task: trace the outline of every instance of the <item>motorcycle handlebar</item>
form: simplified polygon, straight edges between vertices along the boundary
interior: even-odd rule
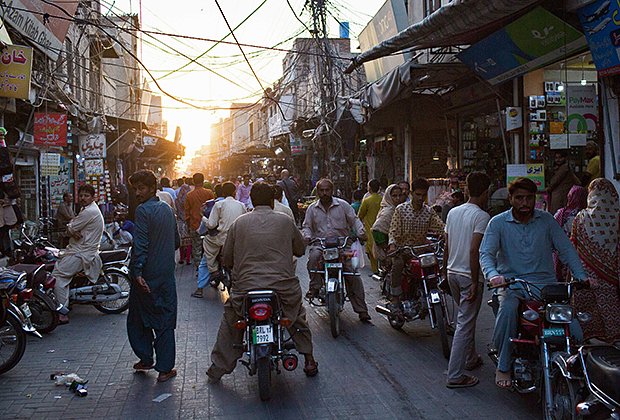
[[[342,245],[338,245],[338,249],[342,249],[350,243],[354,242],[355,238],[350,236],[345,236],[347,237],[338,237],[339,244],[341,239],[344,239]],[[320,243],[321,246],[324,247],[324,242],[328,239],[326,238],[314,238],[310,240],[309,245],[315,244],[316,243]]]

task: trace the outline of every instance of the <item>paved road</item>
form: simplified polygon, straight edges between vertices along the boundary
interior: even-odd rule
[[[476,373],[482,380],[475,388],[452,390],[445,388],[446,361],[441,355],[437,334],[423,321],[407,324],[401,332],[392,329],[385,318],[371,310],[372,325],[360,323],[348,304],[344,313],[343,334],[337,340],[331,337],[326,310],[322,308],[308,308],[309,321],[314,337],[315,355],[319,363],[319,376],[307,379],[301,368],[274,377],[272,400],[263,404],[258,397],[257,382],[241,365],[217,385],[207,384],[205,373],[221,316],[222,306],[213,289],[202,300],[189,297],[195,286],[193,268],[180,265],[177,270],[179,305],[177,337],[177,378],[163,384],[156,384],[156,373],[134,374],[131,367],[136,360],[128,343],[125,325],[127,315],[104,315],[89,307],[74,307],[70,324],[59,328],[41,340],[30,336],[25,356],[17,367],[0,377],[0,418],[72,419],[77,418],[171,419],[178,418],[223,418],[316,419],[331,418],[406,419],[485,418],[525,419],[538,417],[539,409],[533,396],[522,396],[496,388],[493,383],[493,368],[488,360]],[[74,372],[89,381],[87,398],[80,398],[49,380],[49,374],[57,371]],[[482,310],[477,337],[480,352],[484,353],[492,329],[491,310],[485,305]],[[363,277],[369,305],[373,307],[379,296],[379,285],[369,277],[365,268]],[[298,266],[298,274],[306,291],[305,259]],[[171,393],[171,397],[160,403],[151,400],[164,393]]]

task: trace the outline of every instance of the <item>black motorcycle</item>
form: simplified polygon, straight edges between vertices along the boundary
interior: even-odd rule
[[[248,292],[244,297],[243,310],[243,318],[236,323],[235,328],[245,330],[244,339],[242,346],[248,359],[239,361],[249,369],[249,375],[258,375],[259,393],[261,400],[268,400],[271,395],[271,376],[273,371],[280,374],[280,363],[285,370],[292,371],[298,367],[298,358],[296,354],[289,352],[295,347],[290,337],[285,339],[285,331],[291,324],[291,320],[284,317],[281,308],[280,300],[276,292],[271,290],[257,290]]]
[[[45,264],[19,264],[9,267],[9,268],[19,272],[26,272],[27,287],[33,290],[32,297],[28,300],[28,305],[32,314],[31,319],[33,326],[41,333],[48,333],[54,330],[59,324],[58,304],[53,293],[56,280],[45,268]]]

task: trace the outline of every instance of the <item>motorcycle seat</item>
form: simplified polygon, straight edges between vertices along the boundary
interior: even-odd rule
[[[592,383],[615,401],[620,406],[620,350],[612,346],[602,346],[589,349],[589,355],[586,360],[586,366],[589,378]]]
[[[100,251],[99,255],[101,259],[104,264],[112,262],[117,262],[124,261],[127,256],[127,251],[122,249],[118,249],[120,250]]]

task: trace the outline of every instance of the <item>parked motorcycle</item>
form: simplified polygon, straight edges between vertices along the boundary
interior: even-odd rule
[[[7,372],[19,363],[25,351],[26,345],[26,333],[32,334],[40,338],[42,337],[33,326],[29,319],[31,314],[27,300],[28,296],[32,294],[32,290],[28,290],[27,285],[26,273],[20,273],[5,268],[0,271],[0,374]]]
[[[505,284],[489,287],[493,289],[504,287],[513,288],[522,287],[529,299],[520,302],[517,336],[510,341],[514,344],[512,363],[512,387],[519,393],[540,392],[544,419],[557,419],[574,418],[576,402],[575,386],[562,372],[566,369],[566,361],[575,351],[575,340],[571,337],[570,325],[575,318],[585,323],[590,315],[576,312],[570,302],[574,290],[580,283],[575,281],[549,284],[541,287],[522,279],[507,279]],[[489,304],[496,314],[499,307],[498,295],[494,295]],[[498,351],[490,348],[489,355],[496,365],[498,361]]]
[[[57,311],[59,306],[53,294],[53,289],[57,280],[45,269],[45,264],[17,264],[9,268],[18,272],[25,272],[27,276],[27,287],[33,291],[32,296],[28,302],[32,314],[31,319],[32,323],[37,330],[42,333],[48,333],[54,330],[59,324],[59,315]]]
[[[243,309],[243,319],[234,324],[236,329],[245,330],[243,345],[242,344],[247,360],[241,360],[242,364],[247,367],[251,376],[258,375],[259,393],[261,400],[268,400],[271,395],[271,376],[273,371],[280,375],[280,363],[285,370],[292,371],[298,367],[298,358],[296,354],[289,352],[295,347],[290,337],[285,339],[285,329],[291,325],[291,320],[284,317],[281,308],[280,300],[276,292],[271,290],[258,290],[247,292],[244,298]]]
[[[322,270],[309,270],[311,274],[321,274],[323,279],[323,284],[320,289],[318,296],[318,305],[313,298],[309,303],[316,306],[327,306],[330,322],[331,335],[335,338],[340,334],[340,314],[343,310],[347,295],[344,278],[344,276],[359,276],[358,272],[344,272],[344,264],[347,259],[351,259],[352,254],[344,249],[353,241],[350,237],[335,237],[333,238],[315,238],[309,244],[319,243],[322,250],[322,260],[320,264],[323,268]]]
[[[392,257],[403,254],[410,256],[403,270],[401,286],[402,290],[402,296],[400,304],[400,313],[393,313],[386,305],[376,305],[375,310],[380,313],[386,315],[391,326],[399,330],[408,322],[429,317],[431,328],[438,329],[443,356],[448,359],[450,355],[450,345],[448,337],[449,317],[447,299],[445,293],[439,286],[441,279],[440,262],[437,251],[440,247],[437,242],[431,244],[412,247],[408,246],[399,248],[387,256]],[[390,286],[391,278],[385,270],[376,279],[382,282],[382,294],[390,300]]]

